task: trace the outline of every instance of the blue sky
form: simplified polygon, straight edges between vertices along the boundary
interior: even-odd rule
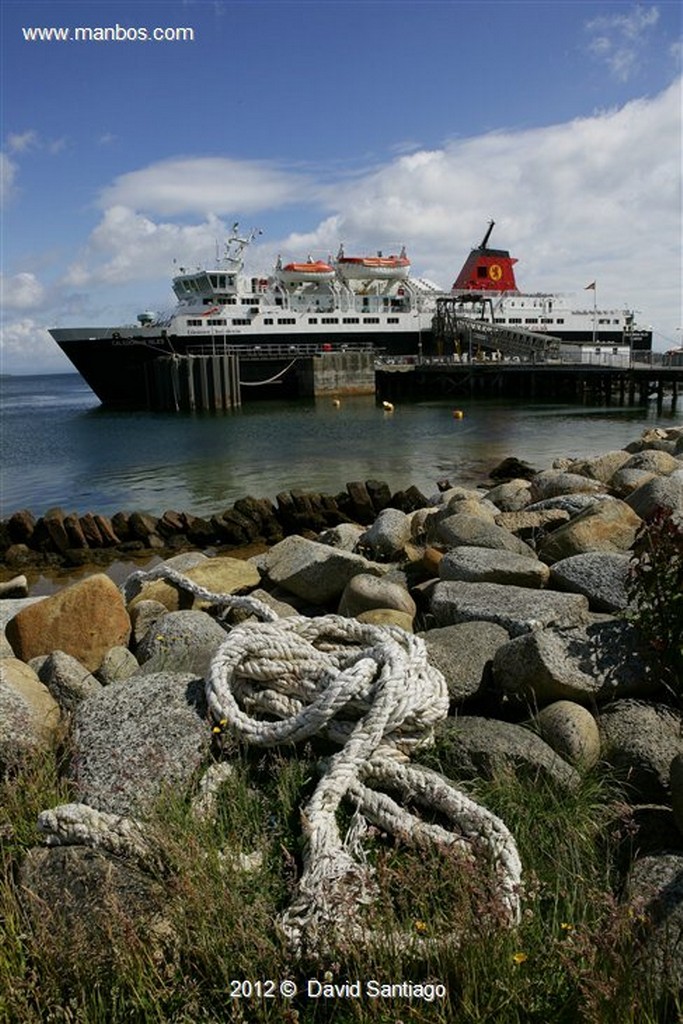
[[[406,245],[415,271],[449,288],[469,248],[480,239],[491,216],[498,223],[492,240],[516,254],[521,287],[578,292],[597,279],[599,305],[634,306],[654,329],[657,349],[681,345],[681,5],[677,2],[641,3],[389,0],[279,0],[61,3],[4,0],[0,3],[3,71],[1,120],[3,185],[2,290],[2,370],[15,373],[66,370],[69,365],[46,333],[47,326],[130,323],[141,309],[168,309],[173,259],[190,264],[212,259],[216,242],[235,220],[263,231],[252,269],[269,270],[278,252],[294,258],[325,256],[344,241],[348,252]],[[24,29],[102,27],[123,30],[190,28],[194,39],[173,41],[28,41]]]

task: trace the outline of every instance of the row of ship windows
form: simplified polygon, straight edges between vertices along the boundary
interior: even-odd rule
[[[362,321],[359,317],[345,317],[340,320],[338,317],[308,317],[308,325],[326,324],[325,325],[342,323],[347,324],[358,324]],[[228,322],[226,319],[197,319],[187,319],[187,327],[210,326],[227,326]],[[263,325],[292,325],[297,323],[297,319],[292,317],[276,319],[270,318],[264,318]],[[235,326],[246,326],[252,323],[251,319],[234,318],[229,322]],[[380,324],[380,317],[363,317],[362,324]],[[400,322],[398,317],[386,317],[386,323],[395,324]]]
[[[528,317],[523,319],[520,317],[510,317],[508,318],[495,318],[495,323],[502,324],[519,324],[523,323],[528,324],[562,324],[565,322],[564,318],[556,318],[558,319]],[[610,320],[609,318],[601,318],[597,320],[599,324],[619,324],[620,322],[618,318]]]

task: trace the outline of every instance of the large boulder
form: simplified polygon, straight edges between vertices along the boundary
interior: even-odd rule
[[[534,732],[516,724],[473,716],[444,719],[435,729],[435,746],[433,751],[417,754],[415,758],[435,767],[451,778],[473,778],[483,775],[489,778],[512,771],[527,776],[549,778],[563,786],[573,789],[578,783],[580,775]]]
[[[124,968],[130,963],[131,944],[136,943],[139,954],[166,963],[175,945],[175,935],[168,916],[168,890],[160,880],[155,880],[134,864],[101,851],[81,846],[59,846],[51,848],[36,847],[28,851],[21,864],[19,875],[19,893],[40,946],[43,937],[58,947],[61,955],[74,963],[84,956],[103,971],[109,971],[118,960]]]
[[[43,660],[38,672],[39,679],[44,683],[63,711],[70,712],[83,700],[98,693],[102,687],[100,682],[76,659],[61,651],[54,651]]]
[[[209,751],[211,743],[203,681],[190,673],[177,673],[168,671],[128,679],[125,686],[106,686],[99,694],[80,703],[74,712],[72,758],[69,774],[77,790],[80,801],[99,810],[126,816],[143,813],[164,790],[172,786],[187,787]]]
[[[341,597],[338,610],[340,615],[353,617],[373,609],[393,609],[406,613],[412,621],[416,613],[415,603],[405,587],[384,577],[379,577],[365,573],[360,573],[348,581]]]
[[[448,549],[463,546],[472,546],[509,551],[534,558],[533,550],[511,533],[491,520],[463,513],[458,513],[442,519],[434,517],[427,522],[428,538],[431,543],[440,545]]]
[[[460,702],[479,695],[486,684],[489,667],[497,649],[508,641],[510,635],[502,627],[489,622],[466,622],[460,624],[432,629],[420,634],[425,643],[429,662],[440,670],[445,679],[451,702]]]
[[[126,645],[130,637],[131,623],[120,592],[111,579],[103,574],[95,574],[21,610],[6,626],[6,635],[17,657],[26,662],[37,656],[59,650],[71,655],[92,672],[98,669],[107,650],[113,646]]]
[[[683,853],[662,853],[636,859],[629,873],[625,893],[626,900],[631,906],[633,916],[644,924],[639,931],[639,946],[634,959],[633,968],[638,976],[660,996],[668,996],[678,1004],[683,988]],[[676,1019],[668,1015],[660,1017],[662,1021]]]
[[[588,459],[572,462],[568,468],[570,473],[576,473],[605,484],[609,484],[613,476],[631,457],[629,453],[623,450],[615,450]]]
[[[208,672],[212,658],[227,637],[226,631],[206,613],[198,610],[188,610],[168,613],[154,622],[136,649],[136,656],[141,665],[136,675],[147,675],[161,671],[192,672],[204,678]]]
[[[509,481],[499,484],[487,492],[484,497],[502,511],[511,512],[519,511],[531,502],[531,486],[529,480],[516,478]]]
[[[496,686],[508,694],[514,694],[540,705],[559,700],[570,700],[584,704],[627,696],[647,696],[657,690],[658,680],[653,674],[643,650],[640,636],[632,625],[624,621],[611,619],[584,626],[546,628],[530,631],[511,640],[497,651],[493,664],[493,675]]]
[[[407,543],[411,540],[411,518],[403,511],[389,507],[380,512],[376,520],[358,539],[358,550],[375,560],[382,561],[392,560],[401,556]]]
[[[641,519],[648,519],[661,507],[679,515],[683,514],[683,469],[679,469],[665,477],[656,477],[644,483],[630,494],[626,499],[627,503]]]
[[[31,754],[52,748],[60,738],[62,729],[62,719],[60,707],[32,668],[17,659],[7,657],[0,660],[0,776],[15,767]]]
[[[601,748],[599,728],[593,715],[585,707],[572,701],[561,700],[547,706],[536,715],[535,722],[541,736],[558,755],[579,770],[587,770],[593,767],[600,759]]]
[[[618,700],[602,712],[599,719],[602,742],[603,759],[624,777],[625,784],[636,802],[667,802],[670,795],[670,773],[672,760],[683,751],[682,715],[665,706],[630,700]]]
[[[593,551],[622,552],[629,550],[633,544],[641,519],[626,503],[616,499],[596,505],[577,515],[566,524],[559,527],[540,543],[538,554],[541,559],[550,564],[575,555]]]
[[[440,581],[433,586],[430,599],[430,610],[437,626],[453,625],[460,622],[483,621],[493,622],[503,627],[512,637],[547,626],[566,627],[580,625],[586,622],[588,617],[588,600],[581,595],[535,590],[516,586],[491,583],[472,583],[456,581]]]
[[[625,553],[613,552],[589,552],[568,557],[554,563],[550,570],[550,585],[555,589],[583,594],[587,597],[592,611],[613,613],[624,610],[629,603],[627,587],[631,563],[631,556]]]
[[[546,584],[551,573],[547,565],[536,558],[516,554],[510,551],[472,546],[464,546],[447,551],[439,564],[439,575],[442,580],[457,580],[469,582],[489,582],[501,584],[510,584],[523,587],[540,588]]]
[[[265,555],[262,564],[265,573],[270,582],[313,604],[324,605],[338,601],[348,581],[359,573],[383,574],[385,570],[379,565],[369,561],[359,555],[328,546],[293,534],[274,546]]]
[[[534,503],[542,500],[570,494],[583,493],[590,494],[606,490],[604,484],[585,476],[557,469],[550,469],[539,473],[531,480],[531,499]]]
[[[214,594],[231,594],[250,589],[259,585],[261,578],[256,566],[246,560],[228,557],[211,558],[186,570],[185,574],[189,580]],[[179,596],[179,608],[204,608],[210,603],[181,588]]]

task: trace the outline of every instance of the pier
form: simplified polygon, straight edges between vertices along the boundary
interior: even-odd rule
[[[328,350],[323,346],[310,344],[293,346],[225,346],[218,350],[212,347],[202,351],[199,347],[191,353],[160,356],[144,364],[146,407],[156,411],[215,412],[232,410],[241,406],[244,400],[271,398],[295,398],[328,395],[375,394],[375,353],[371,346],[351,347],[347,350]]]
[[[379,400],[392,401],[432,398],[455,399],[488,397],[556,400],[586,404],[645,405],[655,396],[658,412],[662,412],[665,402],[674,410],[683,381],[683,367],[656,366],[634,363],[628,366],[618,366],[549,362],[538,363],[530,362],[442,359],[386,363],[379,365],[376,374],[376,389]]]

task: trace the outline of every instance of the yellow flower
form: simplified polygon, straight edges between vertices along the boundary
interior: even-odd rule
[[[562,930],[567,931],[572,931],[574,926],[570,923],[564,922],[562,922],[560,926]]]
[[[512,954],[512,961],[516,964],[520,964],[525,962],[528,958],[528,954],[524,952],[520,951]]]
[[[420,933],[423,933],[427,931],[427,924],[422,920],[416,920],[414,923],[415,930]]]

